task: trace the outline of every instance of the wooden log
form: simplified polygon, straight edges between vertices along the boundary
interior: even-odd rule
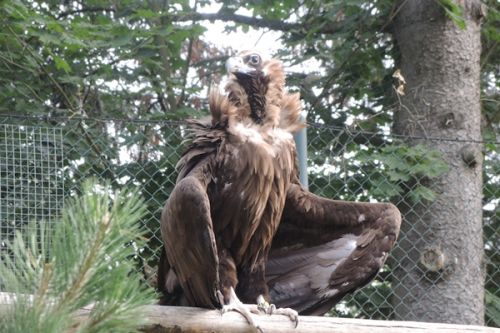
[[[489,333],[500,333],[500,329],[478,326],[455,325],[413,322],[371,320],[310,316],[300,316],[298,325],[295,329],[288,317],[277,315],[257,315],[253,318],[264,333],[282,333],[286,332],[297,333],[414,333],[470,333],[474,332]],[[149,333],[164,332],[179,332],[193,333],[197,332],[242,333],[255,332],[239,313],[231,312],[221,315],[220,311],[195,308],[150,306],[145,308],[145,314],[151,321],[151,325],[144,330]]]
[[[264,333],[282,333],[286,332],[297,333],[425,333],[500,333],[500,329],[489,327],[419,322],[393,321],[338,318],[332,317],[300,316],[298,325],[295,329],[288,317],[277,315],[254,315],[255,322]],[[143,307],[143,315],[149,319],[149,324],[142,328],[142,332],[151,333],[244,333],[256,332],[239,313],[229,312],[222,315],[220,311],[188,307],[176,307],[152,305]],[[0,313],[5,311],[12,304],[12,295],[8,296],[4,293],[0,293]],[[75,315],[76,321],[85,320],[93,309],[90,305],[79,310]]]

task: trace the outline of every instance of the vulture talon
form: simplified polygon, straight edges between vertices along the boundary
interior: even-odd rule
[[[273,303],[270,308],[271,308],[271,312],[268,314],[276,314],[281,315],[288,316],[294,325],[295,329],[298,325],[299,321],[299,317],[298,312],[290,308],[276,308]]]
[[[294,325],[295,329],[298,325],[298,312],[290,308],[278,308],[273,304],[268,303],[261,294],[257,299],[257,308],[262,312],[269,315],[277,314],[278,315],[283,315],[288,316]]]
[[[224,301],[224,297],[221,291],[219,290],[217,290],[216,293],[216,295],[219,301],[221,307],[223,307],[225,303]]]
[[[259,314],[260,312],[257,305],[251,304],[245,304],[240,301],[235,293],[232,287],[230,289],[229,300],[227,304],[222,303],[221,314],[222,315],[227,312],[234,311],[240,313],[246,320],[250,325],[260,332],[263,333],[262,329],[257,325],[252,317],[252,313]],[[217,290],[217,295],[220,299],[225,300],[221,292]]]

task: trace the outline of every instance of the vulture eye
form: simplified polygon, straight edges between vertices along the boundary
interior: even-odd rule
[[[253,54],[249,56],[249,60],[248,60],[250,64],[255,66],[260,64],[261,60],[261,57],[257,54]]]

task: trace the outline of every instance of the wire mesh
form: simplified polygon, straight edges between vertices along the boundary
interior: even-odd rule
[[[78,191],[82,180],[91,176],[108,180],[117,188],[128,186],[139,187],[148,207],[148,212],[142,222],[149,232],[149,243],[142,253],[141,270],[154,282],[154,272],[161,248],[159,220],[163,205],[174,186],[176,177],[175,165],[181,155],[186,134],[186,126],[184,122],[162,121],[157,122],[116,119],[26,119],[9,117],[10,125],[0,125],[0,182],[1,188],[0,223],[0,238],[11,237],[13,232],[27,227],[27,222],[33,220],[51,221],[58,213],[64,198]],[[437,203],[435,195],[424,180],[429,178],[426,169],[439,173],[439,157],[425,148],[405,145],[405,138],[382,133],[354,132],[344,128],[337,128],[312,124],[308,129],[308,165],[310,188],[312,192],[330,198],[364,201],[391,201],[408,213],[416,210],[421,200]],[[498,143],[469,142],[480,147],[486,153],[483,168],[483,213],[486,267],[486,303],[500,296],[500,245],[499,194],[500,188]],[[394,319],[394,308],[415,300],[400,299],[393,291],[399,287],[413,288],[400,285],[394,273],[401,262],[411,260],[410,265],[418,266],[406,250],[392,257],[370,285],[349,296],[333,310],[335,315],[350,317],[381,319]],[[491,314],[487,316],[487,325],[499,326],[495,316]],[[401,165],[394,157],[405,155],[405,164]],[[422,239],[427,239],[429,231],[419,229]],[[399,243],[405,242],[405,235],[400,235]]]
[[[61,128],[37,126],[27,126],[0,124],[0,240],[0,258],[7,249],[7,244],[17,231],[23,233],[28,229],[36,227],[33,223],[44,221],[48,230],[56,219],[63,204],[64,197],[62,172],[63,168],[63,144],[62,132]]]

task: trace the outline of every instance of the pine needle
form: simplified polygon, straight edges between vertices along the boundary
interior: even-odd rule
[[[144,232],[138,222],[145,213],[145,206],[136,193],[128,191],[113,193],[109,189],[109,185],[102,187],[94,181],[86,181],[83,186],[83,194],[79,197],[67,201],[60,222],[55,224],[50,243],[48,241],[49,231],[43,222],[31,228],[28,234],[17,233],[7,245],[13,255],[7,256],[0,261],[0,284],[5,290],[17,294],[14,306],[0,317],[0,331],[8,333],[27,332],[83,332],[133,332],[146,321],[140,313],[140,306],[153,303],[155,299],[154,292],[146,286],[134,265],[134,258],[144,242]],[[83,321],[76,321],[73,316],[77,310],[88,305],[94,305],[89,318]]]

